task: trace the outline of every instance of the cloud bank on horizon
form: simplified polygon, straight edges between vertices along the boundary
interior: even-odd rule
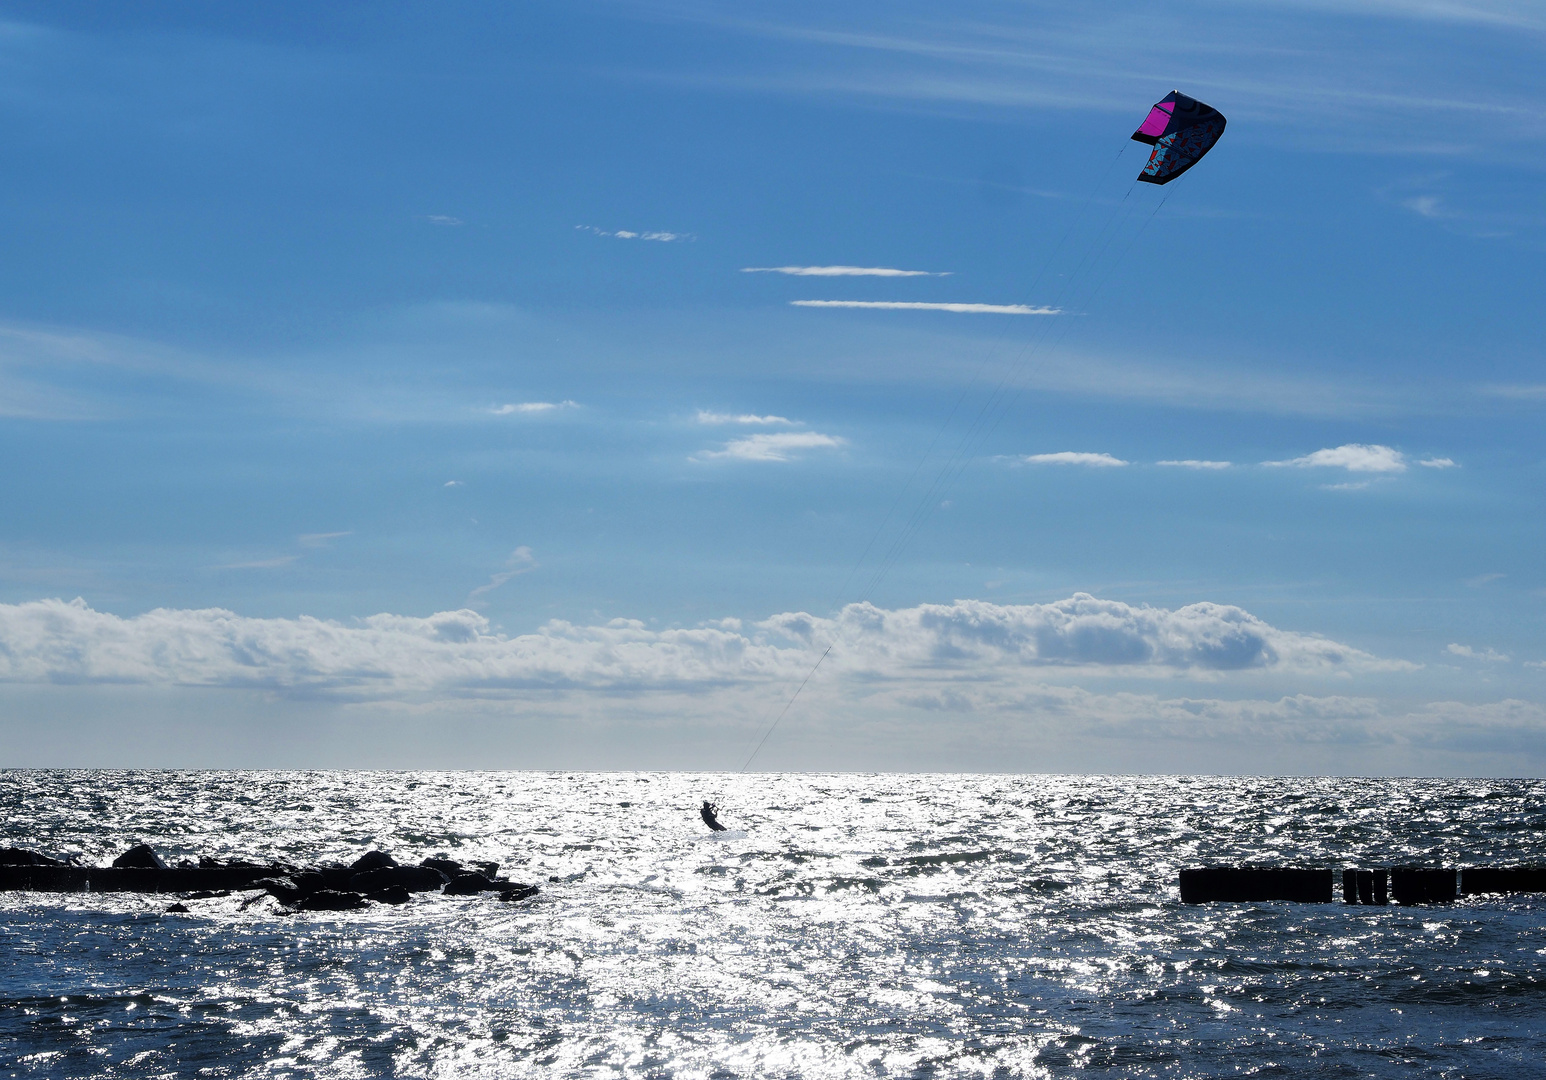
[[[311,618],[250,618],[222,609],[159,609],[127,618],[95,610],[79,599],[0,604],[0,681],[63,684],[157,685],[271,689],[296,694],[371,700],[426,694],[517,696],[535,690],[646,692],[798,680],[825,646],[835,646],[828,668],[839,680],[921,684],[947,680],[1014,682],[1029,671],[1100,671],[1127,676],[1298,672],[1319,675],[1410,670],[1411,664],[1386,660],[1316,635],[1279,629],[1237,607],[1204,602],[1169,611],[1079,594],[1053,604],[1007,605],[967,600],[895,610],[853,603],[830,619],[797,612],[778,614],[745,629],[734,620],[697,628],[656,630],[628,618],[587,626],[555,619],[534,633],[508,636],[494,630],[485,615],[466,609],[419,617],[381,614],[344,622]],[[482,593],[535,566],[530,549],[521,548]]]

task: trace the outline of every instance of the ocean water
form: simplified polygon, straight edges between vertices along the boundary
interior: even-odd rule
[[[1179,867],[1214,862],[1357,865],[1424,861],[1457,865],[1546,862],[1546,782],[1530,781],[853,774],[32,772],[0,772],[1,842],[103,862],[142,839],[171,859],[202,854],[297,861],[349,860],[373,846],[412,860],[431,854],[500,861],[512,878],[542,884],[541,896],[522,903],[422,895],[405,907],[287,917],[266,898],[242,909],[243,895],[188,902],[189,914],[164,914],[171,897],[0,893],[0,1077],[881,1077],[1546,1076],[1546,897],[1493,898],[1431,908],[1272,904],[1181,906],[1175,882]],[[734,834],[711,839],[695,814],[703,797],[717,799]]]

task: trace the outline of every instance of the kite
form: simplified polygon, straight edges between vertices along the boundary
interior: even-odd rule
[[[1147,118],[1132,136],[1133,140],[1152,145],[1153,149],[1149,160],[1138,177],[1138,181],[1162,185],[1174,179],[1201,160],[1221,137],[1226,124],[1226,118],[1215,109],[1178,91],[1173,91],[1152,107]]]

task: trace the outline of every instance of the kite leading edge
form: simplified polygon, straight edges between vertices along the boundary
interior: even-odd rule
[[[1199,161],[1220,138],[1226,125],[1226,118],[1212,107],[1178,91],[1173,91],[1152,107],[1147,118],[1131,138],[1154,147],[1149,160],[1138,177],[1139,181],[1162,185],[1176,178]]]

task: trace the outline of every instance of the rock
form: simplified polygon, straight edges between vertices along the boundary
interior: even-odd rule
[[[187,900],[194,900],[216,898],[222,898],[231,895],[231,890],[199,890],[182,894],[182,899]]]
[[[320,876],[324,883],[321,887],[339,890],[346,890],[349,880],[358,872],[339,864],[324,864],[308,869],[307,873],[315,873]]]
[[[183,913],[188,913],[189,909],[181,903],[175,903],[166,908],[166,914]]]
[[[475,873],[465,873],[458,876],[445,885],[442,891],[446,895],[475,895],[482,892],[494,890],[498,887],[482,875]]]
[[[327,877],[319,871],[311,870],[285,875],[304,896],[328,887]]]
[[[11,847],[0,849],[0,866],[26,866],[30,865],[45,866],[55,866],[66,865],[66,863],[29,850]]]
[[[377,850],[367,852],[348,867],[352,872],[359,873],[389,867],[397,867],[397,863],[387,852]]]
[[[364,896],[357,893],[323,889],[304,897],[296,907],[302,911],[334,911],[353,910],[366,906],[367,902]]]
[[[508,902],[523,900],[536,895],[541,891],[537,885],[513,885],[512,887],[502,890],[501,901]]]
[[[141,843],[130,848],[111,863],[114,868],[156,869],[164,870],[169,868],[163,861],[148,844]]]
[[[410,902],[411,894],[407,888],[401,885],[394,885],[381,890],[368,893],[368,898],[373,901],[394,905],[400,905]]]
[[[281,903],[290,906],[296,905],[310,893],[299,888],[296,882],[288,877],[271,877],[258,879],[250,883],[251,888],[261,888]]]
[[[421,866],[435,869],[445,874],[449,880],[466,871],[462,863],[454,860],[442,858],[427,858],[421,861]]]
[[[382,890],[391,887],[401,887],[412,892],[424,892],[439,889],[452,879],[438,869],[426,866],[410,867],[393,866],[352,875],[347,885],[350,891],[366,893]]]
[[[497,878],[500,863],[494,862],[473,862],[470,865],[474,871],[478,872],[491,881]]]

